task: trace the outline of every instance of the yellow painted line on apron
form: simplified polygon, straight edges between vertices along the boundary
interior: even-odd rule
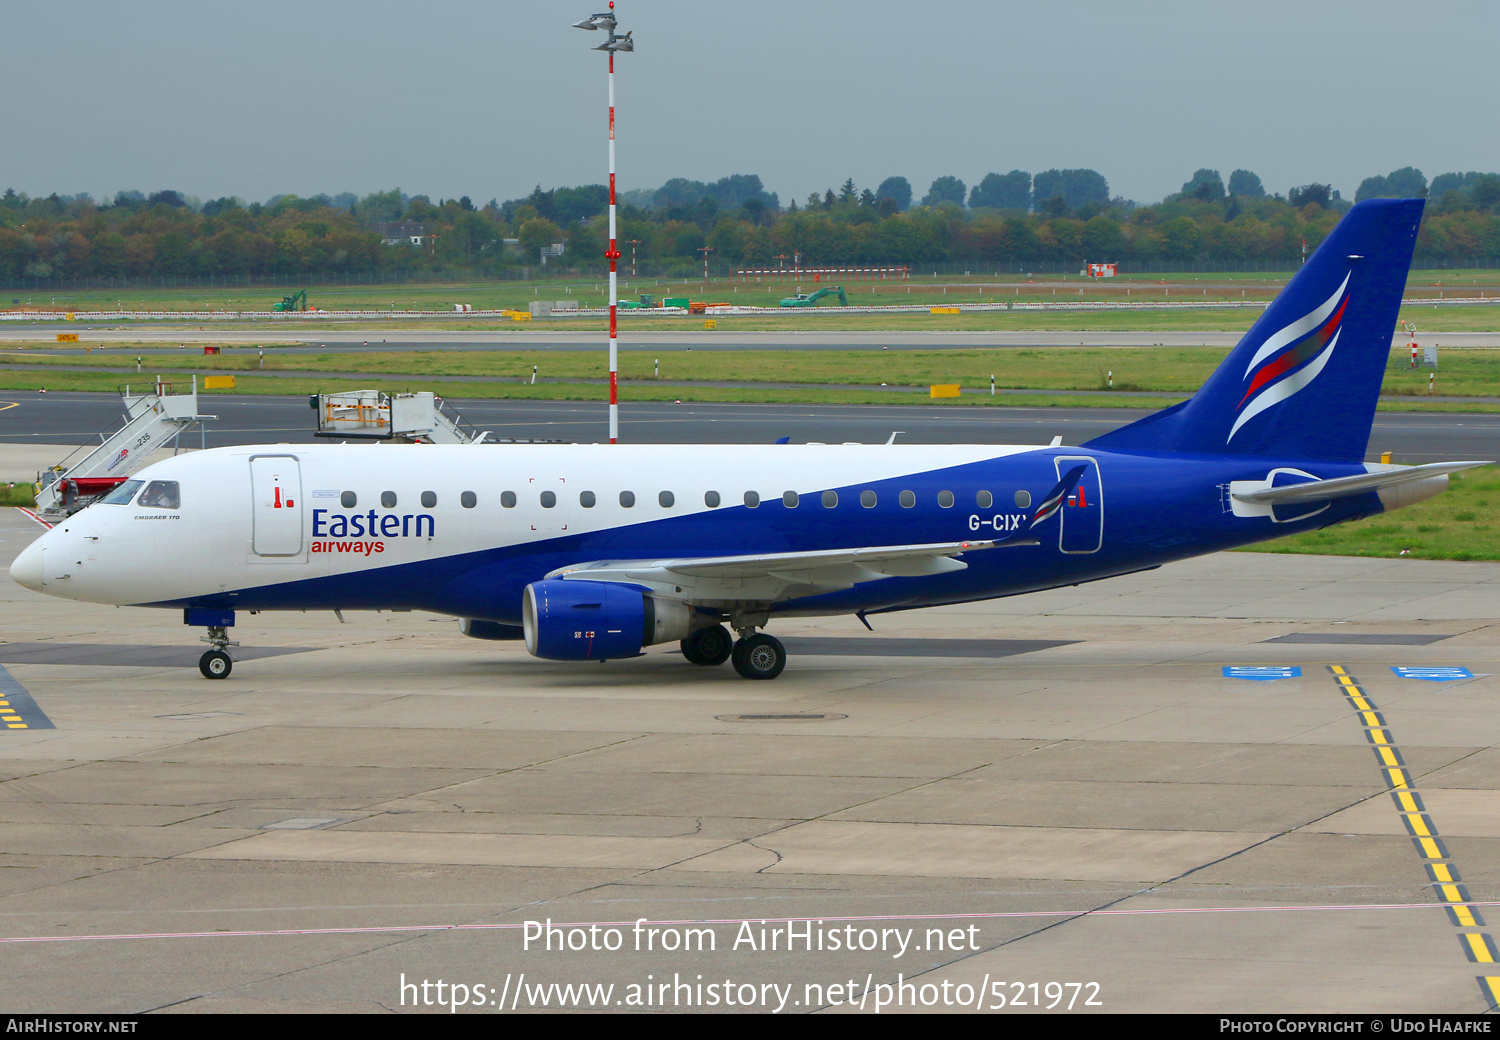
[[[1432,881],[1440,883],[1453,883],[1459,881],[1459,876],[1456,870],[1450,863],[1425,863],[1425,868]],[[1418,839],[1422,841],[1431,839]]]
[[[1436,829],[1429,817],[1424,814],[1412,814],[1402,813],[1401,818],[1411,835],[1415,837],[1431,836],[1436,833]]]
[[[0,411],[11,409],[19,406],[19,402],[11,402],[0,404]]]
[[[1493,938],[1485,933],[1479,933],[1470,932],[1460,934],[1459,938],[1462,947],[1471,962],[1482,963],[1495,963],[1500,962],[1500,951],[1497,951]]]
[[[1425,808],[1417,793],[1407,790],[1393,793],[1392,797],[1396,804],[1399,812],[1423,812]]]
[[[1448,853],[1441,839],[1432,836],[1414,837],[1414,842],[1423,858],[1430,859],[1448,859]]]
[[[1450,923],[1459,928],[1470,928],[1483,927],[1484,921],[1469,907],[1461,904],[1452,906],[1446,908],[1450,919]]]
[[[1344,695],[1359,713],[1367,739],[1372,745],[1399,815],[1424,862],[1423,866],[1451,923],[1458,928],[1477,929],[1485,926],[1483,918],[1471,905],[1466,887],[1459,883],[1459,873],[1451,863],[1432,861],[1447,860],[1448,853],[1418,793],[1411,789],[1410,779],[1385,719],[1343,666],[1330,664],[1329,668]],[[1459,932],[1460,946],[1471,963],[1500,964],[1500,951],[1491,935],[1477,931]],[[1486,1007],[1492,1011],[1500,1011],[1500,976],[1476,976]]]

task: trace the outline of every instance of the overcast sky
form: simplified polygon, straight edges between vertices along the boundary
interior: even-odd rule
[[[784,204],[852,177],[862,188],[899,173],[922,195],[934,177],[953,173],[971,186],[989,171],[1090,167],[1106,175],[1113,193],[1148,203],[1178,189],[1199,167],[1252,169],[1272,192],[1323,180],[1351,197],[1363,177],[1414,164],[1427,173],[1500,169],[1494,64],[1500,6],[1487,0],[1180,2],[1050,2],[767,0],[737,5],[676,0],[620,0],[621,29],[633,29],[639,50],[616,60],[619,189],[655,187],[674,175],[710,181],[730,173],[758,173]],[[590,50],[603,36],[570,27],[607,1],[309,0],[22,3],[5,3],[6,57],[0,64],[0,184],[33,194],[175,189],[200,198],[400,189],[433,197],[514,198],[532,189],[606,180],[606,57]]]

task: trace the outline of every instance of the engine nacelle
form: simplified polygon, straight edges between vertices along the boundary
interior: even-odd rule
[[[543,580],[525,586],[522,609],[524,637],[528,651],[538,657],[557,660],[604,660],[639,656],[643,646],[685,639],[695,627],[695,613],[685,604],[670,600],[657,600],[639,588],[615,583],[580,580]]]
[[[527,650],[535,656],[555,660],[606,660],[638,656],[645,641],[645,595],[640,589],[606,582],[546,580],[527,584],[523,596],[523,627]]]
[[[491,621],[463,618],[459,618],[459,627],[462,634],[472,638],[487,640],[519,640],[524,638],[524,632],[521,626],[508,625]]]

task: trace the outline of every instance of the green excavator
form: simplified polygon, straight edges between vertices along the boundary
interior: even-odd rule
[[[846,294],[842,286],[834,286],[822,289],[810,294],[800,293],[793,297],[780,299],[780,308],[817,307],[818,301],[826,296],[837,295],[841,306],[848,306]]]
[[[307,292],[303,290],[295,295],[284,297],[280,303],[274,304],[272,310],[276,312],[307,311]]]

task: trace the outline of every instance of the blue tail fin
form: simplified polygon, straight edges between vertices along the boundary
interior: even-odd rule
[[[1086,446],[1099,449],[1257,455],[1361,462],[1365,453],[1423,207],[1422,200],[1370,200],[1352,208],[1192,399],[1088,442]]]

